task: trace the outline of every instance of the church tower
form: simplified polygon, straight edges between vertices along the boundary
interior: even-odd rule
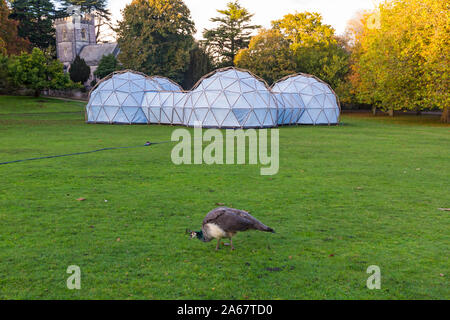
[[[65,18],[55,19],[57,57],[64,65],[67,68],[77,55],[80,55],[81,50],[86,46],[96,44],[95,23],[95,17],[89,14],[82,15],[79,6],[72,6],[68,8],[69,16]]]

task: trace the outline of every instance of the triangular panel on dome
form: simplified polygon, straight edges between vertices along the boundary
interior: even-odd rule
[[[329,124],[329,121],[324,111],[322,110],[319,114],[316,119],[316,124]]]
[[[135,92],[130,94],[132,95],[134,99],[138,104],[140,107],[142,104],[142,103],[144,96],[144,92],[142,91],[140,92]]]
[[[222,77],[218,78],[220,79],[221,86],[222,84],[222,89],[226,89],[233,84],[237,83],[238,79],[234,78],[230,78],[222,76]],[[240,88],[239,91],[240,93]]]
[[[324,111],[326,116],[330,123],[331,124],[337,124],[339,121],[337,113],[335,109],[325,109]]]
[[[244,108],[246,109],[243,109],[233,108],[232,111],[234,114],[239,123],[243,126],[244,125],[249,113],[250,109]]]
[[[97,120],[95,121],[100,122],[109,122],[109,120],[103,107],[100,110],[99,115],[98,113]]]
[[[309,114],[309,110],[305,109],[304,111],[299,118],[298,123],[301,124],[314,124],[314,122],[310,115]]]
[[[219,108],[212,108],[211,110],[213,113],[216,119],[219,124],[220,126],[230,111],[229,109]]]
[[[266,108],[262,109],[255,109],[253,110],[258,120],[258,121],[261,125],[263,124],[266,117],[266,116],[268,109]]]
[[[222,123],[222,127],[239,127],[241,126],[232,112],[229,112],[228,114]]]
[[[117,98],[115,93],[112,93],[104,103],[105,106],[120,106],[120,104]]]
[[[266,114],[266,118],[264,119],[263,126],[267,127],[268,126],[276,126],[276,121],[273,119],[270,111],[269,110]]]
[[[166,124],[170,124],[172,121],[172,114],[173,108],[161,108],[161,118],[160,122]]]
[[[310,116],[313,121],[314,124],[316,124],[318,120],[319,116],[321,113],[321,109],[308,109],[308,112]]]
[[[215,127],[219,126],[215,117],[211,110],[209,110],[206,115],[203,122],[203,126],[211,126]]]
[[[117,113],[119,111],[120,107],[106,107],[105,110],[108,120],[108,121],[112,121]]]
[[[102,101],[101,97],[99,93],[95,93],[91,96],[90,103],[92,105],[98,105],[98,106],[102,105]]]
[[[262,125],[261,123],[254,113],[255,112],[250,112],[248,117],[245,123],[245,126],[250,127],[261,127]]]
[[[138,107],[122,107],[122,110],[125,114],[128,120],[129,118],[130,122],[134,117],[138,110],[139,109],[141,109]]]
[[[195,111],[197,118],[197,119],[205,125],[207,125],[208,124],[204,124],[204,120],[209,109],[207,108],[196,108]]]
[[[173,115],[173,124],[182,124],[183,122],[183,109],[181,108],[174,108],[172,115]]]
[[[196,102],[195,101],[195,106],[199,108],[207,108],[209,107],[209,103],[206,97],[206,93],[204,91],[198,98]]]
[[[96,122],[97,120],[98,115],[100,111],[101,107],[97,106],[91,106],[88,111],[88,119],[90,119],[90,121]]]
[[[160,116],[159,113],[156,115],[152,112],[150,108],[146,108],[147,113],[147,117],[149,121],[149,123],[159,123]]]
[[[158,108],[152,107],[150,107],[149,110],[153,115],[153,117],[151,117],[156,119],[156,123],[159,123],[161,120],[161,108],[157,107]]]
[[[126,116],[121,107],[115,116],[113,120],[112,118],[112,122],[119,123],[129,123],[130,121]]]
[[[212,104],[211,107],[214,108],[224,108],[229,109],[230,107],[229,103],[224,92],[222,92],[216,99]]]
[[[142,109],[143,108],[138,108],[138,109],[133,119],[132,120],[133,123],[137,123],[141,124],[148,123],[148,120],[145,114]]]
[[[123,107],[130,107],[141,106],[141,103],[138,103],[134,98],[132,95],[128,95],[128,96],[122,104]]]

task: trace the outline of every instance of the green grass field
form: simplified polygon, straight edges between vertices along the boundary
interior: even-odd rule
[[[86,155],[0,165],[0,298],[5,299],[449,299],[449,212],[437,210],[450,207],[450,127],[439,124],[438,117],[401,116],[396,118],[343,115],[343,126],[323,127],[280,127],[280,172],[274,176],[261,176],[258,165],[173,165],[170,156],[173,145],[167,144],[143,148],[108,151]],[[84,124],[84,103],[42,98],[4,97],[0,99],[0,162],[33,157],[85,151],[106,147],[138,145],[150,141],[169,140],[174,126],[117,126]],[[234,239],[235,252],[226,248],[215,252],[215,242],[207,243],[187,239],[185,228],[198,230],[206,213],[216,207],[216,202],[246,210],[276,230],[276,234],[250,232],[238,234]],[[66,285],[68,265],[78,265],[81,269],[81,290],[68,290]],[[366,286],[369,265],[379,265],[382,278],[381,290],[369,290]]]

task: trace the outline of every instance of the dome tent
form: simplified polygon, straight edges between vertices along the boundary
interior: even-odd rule
[[[126,70],[126,71],[113,73],[102,80],[91,90],[89,102],[87,106],[87,122],[92,123],[147,123],[147,117],[142,109],[142,102],[144,95],[144,91],[149,89],[154,88],[154,84],[146,79],[148,78],[143,74]]]
[[[279,106],[279,124],[314,124],[312,125],[326,124],[330,125],[339,123],[340,109],[340,105],[338,97],[329,85],[314,76],[300,73],[288,76],[280,80],[273,85],[271,89],[273,93],[277,98]]]
[[[183,114],[183,106],[185,99],[185,93],[181,87],[170,79],[158,76],[153,76],[148,78],[155,83],[155,89],[146,91],[142,106],[147,110],[148,114],[149,123],[168,124],[183,124],[182,120]]]
[[[144,74],[128,70],[116,72],[102,79],[91,91],[86,115],[88,123],[101,123],[136,124],[161,123],[161,111],[162,107],[160,95],[175,95],[175,92],[169,90],[176,90],[178,94],[183,94],[181,87],[170,80],[162,77],[149,77]],[[157,97],[158,103],[158,111],[151,112],[147,102],[151,94]],[[165,109],[165,112],[171,115],[172,111]]]
[[[277,103],[264,81],[248,71],[230,67],[214,71],[200,79],[194,87],[187,95],[185,99],[184,110],[184,117],[183,121],[185,125],[193,126],[199,121],[203,127],[226,128],[253,128],[274,127],[277,123]]]

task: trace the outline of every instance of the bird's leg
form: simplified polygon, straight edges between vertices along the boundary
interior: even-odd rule
[[[235,250],[235,249],[232,243],[232,237],[230,237],[230,242],[231,250]]]
[[[217,243],[216,250],[217,252],[219,249],[221,239],[219,238]]]

